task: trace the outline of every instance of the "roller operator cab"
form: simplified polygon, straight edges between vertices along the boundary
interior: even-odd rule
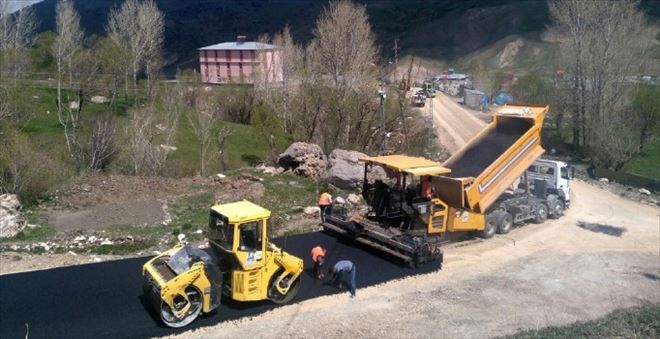
[[[287,253],[269,241],[267,235],[271,212],[246,200],[233,203],[216,205],[211,208],[207,233],[210,247],[203,250],[180,244],[148,261],[143,267],[145,295],[149,298],[164,323],[171,327],[182,327],[188,325],[202,313],[207,313],[219,307],[222,294],[236,301],[255,301],[268,299],[276,303],[286,303],[294,298],[300,286],[300,275],[303,269],[303,260]]]

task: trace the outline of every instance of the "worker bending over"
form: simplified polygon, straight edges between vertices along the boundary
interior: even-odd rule
[[[343,284],[348,285],[352,298],[356,296],[356,281],[355,277],[356,271],[355,265],[349,260],[341,260],[335,264],[331,271],[332,281],[333,284],[341,289]]]

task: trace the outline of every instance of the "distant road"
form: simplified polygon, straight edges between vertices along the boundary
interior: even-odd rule
[[[433,98],[432,111],[440,142],[453,153],[462,147],[486,125],[486,122],[482,119],[486,119],[488,115],[470,111],[461,105],[457,103],[450,97],[441,92],[437,92],[436,98]],[[476,116],[477,114],[481,115],[481,119]]]

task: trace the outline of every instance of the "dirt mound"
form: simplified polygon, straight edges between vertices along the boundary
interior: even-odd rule
[[[148,177],[113,175],[107,176],[97,175],[83,177],[76,180],[63,189],[59,197],[61,204],[65,207],[77,209],[100,205],[123,203],[130,201],[151,200],[160,199],[172,196],[180,195],[190,190],[192,184],[205,184],[209,180],[200,178],[178,178]]]
[[[49,217],[49,222],[53,227],[59,231],[98,229],[102,229],[109,226],[122,225],[150,225],[159,224],[168,220],[169,216],[167,212],[165,203],[157,200],[144,200],[142,201],[133,201],[122,203],[116,203],[97,206],[72,212],[68,211],[53,211]]]
[[[509,66],[513,64],[520,50],[524,45],[524,41],[519,38],[507,44],[502,51],[499,56],[499,62],[498,64],[499,68],[503,68]]]

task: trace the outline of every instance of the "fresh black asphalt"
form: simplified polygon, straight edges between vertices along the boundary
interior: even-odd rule
[[[29,326],[29,338],[141,338],[168,335],[229,320],[260,314],[277,307],[269,301],[241,303],[224,300],[222,305],[213,312],[202,316],[190,325],[182,329],[173,329],[163,326],[156,314],[143,302],[142,289],[141,267],[150,257],[137,258],[0,276],[0,339],[25,338]],[[360,298],[360,288],[411,275],[430,272],[437,269],[437,264],[430,264],[418,269],[410,269],[399,265],[388,258],[322,232],[291,236],[286,239],[275,239],[279,246],[285,245],[285,250],[304,259],[305,268],[299,293],[292,303],[334,293],[346,293],[314,279],[311,274],[310,249],[318,244],[328,249],[326,263],[328,267],[339,260],[348,259],[355,262],[358,288],[356,298]]]

